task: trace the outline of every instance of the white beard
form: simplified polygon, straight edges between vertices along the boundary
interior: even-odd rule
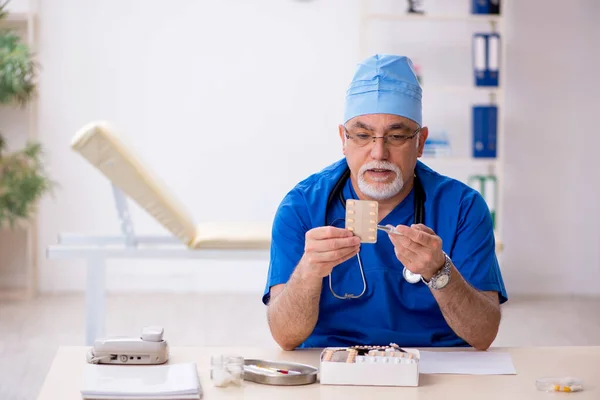
[[[374,161],[362,166],[358,174],[358,186],[362,193],[375,200],[385,200],[390,198],[399,193],[403,187],[404,183],[402,177],[401,170],[395,164],[385,161]],[[386,169],[396,173],[393,181],[389,183],[380,183],[376,182],[370,183],[365,180],[364,174],[371,169]]]

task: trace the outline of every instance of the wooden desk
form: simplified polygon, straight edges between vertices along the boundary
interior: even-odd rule
[[[262,385],[245,381],[242,388],[215,388],[210,380],[210,356],[214,354],[238,354],[248,358],[258,358],[299,362],[318,367],[319,350],[298,350],[291,352],[283,352],[278,349],[199,347],[172,347],[170,363],[196,362],[204,392],[204,399],[240,399],[244,398],[265,400],[274,399],[367,399],[374,396],[378,399],[461,399],[515,400],[520,399],[600,399],[600,347],[513,348],[497,348],[489,351],[509,351],[518,375],[469,376],[465,375],[420,375],[420,387],[370,387],[321,385],[317,383],[305,386],[285,387]],[[80,400],[81,396],[79,391],[83,378],[83,366],[88,347],[61,347],[58,351],[37,400]],[[584,380],[584,391],[576,393],[547,393],[536,390],[535,379],[542,376],[575,376]]]

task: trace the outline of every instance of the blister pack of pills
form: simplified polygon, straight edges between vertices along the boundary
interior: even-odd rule
[[[377,243],[378,201],[355,200],[346,200],[346,228],[361,239],[361,243]]]

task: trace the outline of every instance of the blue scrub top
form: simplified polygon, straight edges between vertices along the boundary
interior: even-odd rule
[[[306,348],[315,347],[364,345],[386,345],[393,342],[406,347],[467,346],[466,342],[455,334],[446,322],[430,289],[424,283],[410,284],[402,277],[403,265],[397,258],[387,233],[379,231],[376,244],[361,244],[360,254],[366,281],[366,291],[361,298],[344,300],[335,298],[329,288],[329,276],[323,279],[318,321],[312,333],[300,347]],[[486,203],[478,192],[461,182],[437,173],[418,160],[416,170],[425,192],[425,214],[424,223],[443,239],[443,248],[465,280],[478,290],[499,292],[500,304],[508,300],[496,255],[492,219]],[[346,159],[342,159],[301,182],[286,195],[279,207],[274,218],[268,275],[262,302],[268,304],[270,287],[287,282],[303,254],[305,235],[309,229],[326,225],[344,228],[345,210],[338,198],[334,198],[325,216],[327,199],[337,181],[347,167]],[[332,272],[332,286],[335,293],[342,296],[346,293],[360,294],[363,287],[357,256],[335,267]],[[414,194],[412,190],[409,195],[389,214],[382,220],[380,224],[411,225],[414,221]],[[345,199],[358,199],[351,182],[349,178],[342,189]]]

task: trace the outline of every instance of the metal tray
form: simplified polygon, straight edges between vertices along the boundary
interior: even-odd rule
[[[271,376],[271,375],[257,373],[252,371],[244,370],[244,380],[262,384],[284,386],[305,385],[314,383],[317,381],[318,369],[309,365],[297,363],[281,361],[276,361],[257,359],[244,359],[244,365],[258,365],[270,368],[292,370],[300,372],[300,374]]]

